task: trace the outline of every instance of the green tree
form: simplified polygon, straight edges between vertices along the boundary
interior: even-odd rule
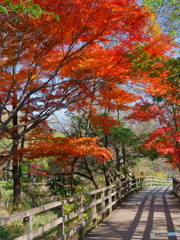
[[[154,18],[154,21],[158,21],[162,29],[165,33],[171,34],[175,37],[179,37],[180,35],[180,1],[178,0],[155,0],[157,1],[151,0],[143,0],[143,3],[151,8],[156,15],[156,18]]]
[[[110,149],[112,149],[115,156],[113,160],[110,161],[113,165],[113,166],[116,171],[116,173],[122,177],[126,177],[128,176],[130,172],[130,168],[136,165],[136,164],[139,159],[140,155],[138,149],[141,143],[141,137],[136,135],[130,128],[125,127],[125,126],[124,122],[119,126],[113,127],[111,133],[109,133],[109,145]]]

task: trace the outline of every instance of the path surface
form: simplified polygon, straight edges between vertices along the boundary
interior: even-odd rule
[[[119,207],[115,210],[95,229],[86,236],[85,240],[147,240],[151,239],[156,240],[166,239],[167,240],[180,240],[180,201],[174,197],[171,187],[151,187],[139,192],[127,200]],[[179,236],[169,236],[150,237],[150,232],[175,232],[179,233]]]

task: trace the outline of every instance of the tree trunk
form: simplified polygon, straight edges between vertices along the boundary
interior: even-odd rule
[[[17,211],[18,209],[20,199],[21,185],[21,181],[19,169],[18,159],[15,156],[13,159],[13,181],[14,179],[13,188],[13,211]]]
[[[108,173],[106,165],[103,161],[102,166],[103,164],[103,169],[105,180],[106,186],[109,186],[110,184],[108,176]],[[109,149],[108,148],[108,135],[109,134],[105,133],[105,148]]]
[[[106,186],[109,186],[110,185],[107,171],[107,168],[104,162],[102,163],[104,175]]]
[[[124,146],[122,146],[122,154],[123,162],[125,173],[124,174],[126,179],[127,176],[126,169],[127,171],[126,166],[127,161],[126,156],[126,150]]]
[[[119,173],[120,171],[121,163],[120,162],[121,160],[119,154],[119,148],[116,148],[116,169]]]
[[[2,197],[1,190],[0,193],[0,218],[1,218],[5,217],[9,215],[6,208],[3,200]]]
[[[75,193],[74,179],[74,175],[73,170],[70,175],[70,182],[71,194],[74,195]]]
[[[78,159],[79,158],[75,157],[74,158],[71,168],[70,176],[70,180],[71,194],[75,194],[74,178],[74,167]]]
[[[15,154],[13,157],[13,191],[14,189],[13,196],[13,211],[17,211],[18,209],[19,202],[20,198],[20,186],[21,182],[20,175],[19,169],[20,171],[19,163],[20,165],[18,157]],[[13,144],[17,144],[17,150],[18,148],[18,132],[17,128],[13,130]],[[18,118],[17,113],[13,118],[13,126],[17,126],[18,124]],[[15,109],[16,105],[13,105],[13,109]],[[14,94],[16,100],[16,93],[15,95]]]
[[[85,163],[86,168],[90,177],[92,182],[97,190],[99,187],[95,180],[93,173],[90,168],[88,164],[88,162],[86,158],[87,157],[84,157]]]

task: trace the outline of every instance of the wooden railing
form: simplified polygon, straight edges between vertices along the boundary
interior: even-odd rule
[[[172,186],[172,178],[163,178],[152,176],[145,176],[144,179],[144,185],[148,186],[146,187],[153,186]]]
[[[180,198],[180,180],[176,179],[178,178],[172,177],[173,186],[173,190],[176,197]]]
[[[172,178],[161,178],[149,176],[147,177],[139,178],[128,180],[122,180],[113,185],[103,188],[99,189],[83,194],[75,196],[31,209],[8,216],[0,219],[0,226],[8,224],[21,219],[23,222],[24,229],[22,235],[13,240],[31,240],[37,236],[42,234],[55,227],[57,228],[57,236],[56,240],[60,240],[67,239],[74,234],[78,234],[78,240],[84,239],[84,235],[86,227],[89,223],[93,223],[94,227],[108,215],[122,202],[133,194],[142,189],[151,186],[172,186]],[[37,228],[33,229],[33,219],[35,215],[47,212],[48,211],[53,211],[56,215],[55,219]],[[178,197],[180,193],[180,182],[173,179],[173,188]],[[65,213],[65,206],[68,204],[76,206],[71,212]]]
[[[23,219],[24,230],[24,234],[19,237],[16,237],[15,240],[29,240],[45,232],[54,227],[58,227],[57,236],[57,240],[67,239],[76,233],[78,233],[80,239],[84,239],[84,231],[86,226],[91,222],[96,226],[99,221],[101,221],[108,215],[123,201],[130,196],[143,188],[144,178],[131,179],[133,180],[120,181],[113,185],[86,193],[48,204],[28,210],[11,215],[0,219],[0,226],[11,223],[17,220]],[[41,213],[49,210],[56,210],[56,219],[42,226],[35,229],[32,228],[33,222],[33,215]],[[69,213],[65,214],[64,207],[67,203],[72,203],[78,207],[74,210]],[[77,223],[76,226],[70,223],[75,218]],[[67,230],[67,225],[72,227]]]

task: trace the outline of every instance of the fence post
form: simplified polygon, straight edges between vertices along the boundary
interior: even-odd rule
[[[105,195],[105,191],[104,189],[101,193],[101,200],[102,198],[101,207],[103,212],[102,215],[102,219],[103,221],[106,217],[106,212],[104,212],[105,204],[105,199],[104,201]]]
[[[142,177],[139,178],[140,182],[140,190],[143,190],[143,186],[144,178]]]
[[[84,228],[83,221],[84,223],[83,210],[82,212],[83,206],[83,198],[82,196],[79,200],[80,203],[79,210],[80,211],[78,215],[78,220],[80,224],[79,235],[79,240],[83,240],[84,238]]]
[[[180,181],[173,177],[172,176],[173,183],[173,187],[174,195],[178,198],[180,198]]]
[[[126,180],[126,198],[129,198],[130,196],[130,180],[128,180],[130,179]]]
[[[112,192],[111,187],[108,191],[108,204],[111,205],[112,203],[112,198],[111,194]],[[109,215],[112,211],[112,206],[110,206],[109,209]]]
[[[61,205],[57,207],[57,218],[63,217],[64,215],[64,210],[63,205]],[[60,237],[64,235],[64,222],[62,222],[62,223],[58,225],[58,237]]]
[[[24,231],[24,235],[25,234],[29,233],[32,229],[32,216],[28,216],[24,218],[23,219]]]
[[[117,200],[117,205],[115,206],[119,206],[121,203],[121,185],[120,180],[118,177],[116,181],[116,186],[117,198],[118,202]]]
[[[92,203],[93,201],[95,204],[92,209],[93,211],[93,222],[96,229],[97,226],[97,222],[96,213],[97,209],[96,211],[96,194],[94,194],[92,199]],[[95,217],[95,218],[94,219],[94,217]]]
[[[133,175],[132,181],[132,185],[131,190],[132,188],[132,193],[135,194],[136,192],[136,180],[137,180]]]
[[[125,190],[124,188],[125,194],[125,199],[127,199],[127,192],[128,184],[127,186],[127,182],[126,178],[124,182],[124,186]]]

